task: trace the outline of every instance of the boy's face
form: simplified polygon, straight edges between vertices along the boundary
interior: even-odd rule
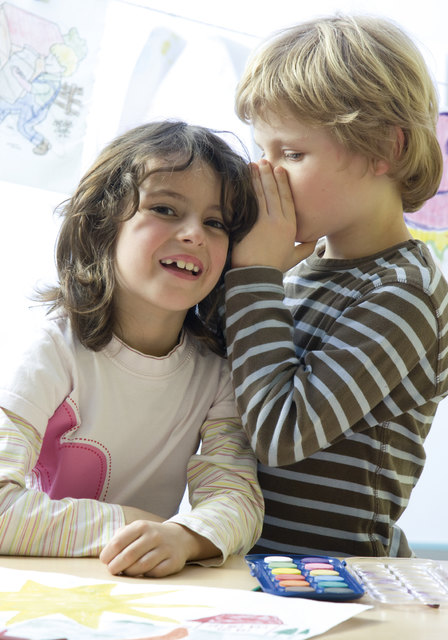
[[[346,252],[358,241],[361,234],[364,238],[376,219],[372,214],[378,210],[378,196],[374,188],[373,173],[366,158],[358,154],[350,153],[324,128],[313,127],[300,121],[290,114],[280,115],[268,111],[267,118],[254,120],[254,137],[264,156],[273,166],[282,166],[287,172],[297,219],[297,242],[312,242],[326,235],[327,245],[325,257],[347,257]]]

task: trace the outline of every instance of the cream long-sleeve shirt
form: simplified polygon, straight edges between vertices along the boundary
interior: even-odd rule
[[[0,388],[0,464],[0,554],[63,556],[97,555],[124,521],[121,505],[135,506],[180,523],[211,540],[221,550],[223,562],[229,553],[245,553],[260,535],[263,514],[263,501],[256,477],[256,462],[238,419],[226,361],[200,346],[185,332],[177,347],[165,357],[155,358],[134,351],[115,338],[100,353],[85,349],[74,336],[66,318],[50,319],[24,354],[17,369]],[[187,475],[192,511],[177,514],[187,481]]]

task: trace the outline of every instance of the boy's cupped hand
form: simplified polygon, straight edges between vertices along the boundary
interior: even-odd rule
[[[252,229],[239,243],[235,244],[232,253],[232,268],[252,266],[266,266],[276,268],[284,272],[310,255],[314,249],[316,242],[296,244],[297,226],[295,207],[288,179],[287,173],[283,167],[272,167],[268,161],[262,159],[258,164],[251,163],[252,180],[258,201],[259,211],[257,221]]]

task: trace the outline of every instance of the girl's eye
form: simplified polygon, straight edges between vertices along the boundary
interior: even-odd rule
[[[150,207],[150,209],[160,215],[165,216],[173,216],[175,215],[175,211],[170,207],[162,205],[156,205],[158,206],[154,206]]]
[[[208,219],[210,220],[206,220],[205,224],[214,228],[222,230],[227,232],[227,230],[226,226],[222,220],[216,219]]]

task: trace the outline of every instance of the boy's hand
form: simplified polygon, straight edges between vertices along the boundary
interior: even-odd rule
[[[306,243],[295,246],[297,227],[294,203],[286,171],[281,167],[272,168],[267,160],[261,160],[257,166],[254,162],[251,166],[253,182],[258,201],[259,209],[258,219],[251,231],[238,243],[234,247],[232,253],[232,268],[250,266],[269,266],[274,267],[284,272],[311,254],[315,247],[315,243]]]
[[[144,575],[150,577],[163,577],[180,571],[188,560],[219,556],[220,552],[210,541],[179,524],[170,522],[158,523],[145,520],[137,520],[119,530],[101,552],[100,560],[105,563],[112,574],[124,573],[129,576]]]

